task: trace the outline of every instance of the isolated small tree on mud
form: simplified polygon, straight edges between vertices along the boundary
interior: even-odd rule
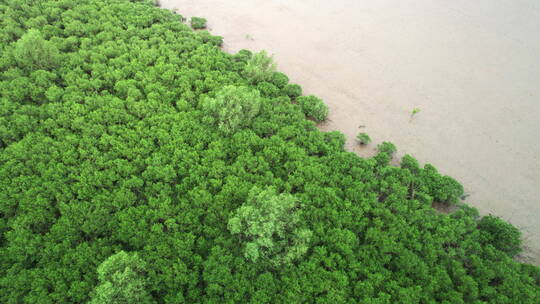
[[[273,61],[272,56],[268,56],[267,52],[263,50],[257,53],[253,54],[251,58],[248,60],[243,72],[245,77],[252,81],[253,83],[257,83],[263,81],[269,81],[273,76],[276,69],[276,65]]]
[[[300,227],[301,220],[299,204],[295,197],[289,194],[278,194],[271,188],[263,190],[254,187],[250,192],[246,201],[235,213],[228,222],[228,228],[231,233],[238,236],[244,247],[244,257],[254,263],[261,260],[270,262],[271,265],[276,266],[291,263],[306,253],[312,233],[310,230]]]
[[[253,118],[258,114],[260,107],[260,93],[256,90],[241,86],[234,86],[230,85],[224,87],[217,93],[215,98],[207,98],[203,100],[202,107],[209,115],[207,118],[208,122],[217,126],[219,130],[226,134],[232,134],[241,127],[248,126]]]
[[[359,133],[357,137],[358,140],[361,145],[366,145],[371,142],[371,139],[367,133],[361,132],[363,133]]]

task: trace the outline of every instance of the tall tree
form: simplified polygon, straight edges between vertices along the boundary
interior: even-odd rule
[[[93,304],[140,303],[154,303],[146,289],[145,268],[145,262],[135,253],[128,253],[121,251],[106,259],[97,269],[100,283],[96,288],[95,293],[90,303]]]
[[[299,205],[297,199],[289,194],[278,194],[271,188],[261,190],[255,187],[250,191],[246,203],[238,209],[228,223],[228,228],[232,234],[238,235],[240,240],[244,245],[244,257],[256,263],[259,259],[267,260],[276,266],[290,263],[306,253],[312,232],[300,226],[301,221]]]

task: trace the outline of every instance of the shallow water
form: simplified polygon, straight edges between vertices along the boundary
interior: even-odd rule
[[[279,69],[304,88],[304,93],[318,95],[330,106],[330,120],[321,127],[325,130],[339,130],[348,136],[348,149],[370,156],[378,142],[390,141],[396,144],[401,154],[412,154],[421,162],[434,164],[442,172],[462,182],[469,195],[466,202],[478,208],[482,214],[490,213],[503,217],[522,229],[528,250],[523,260],[540,264],[540,11],[540,0],[451,0],[335,0],[331,1],[303,0],[244,0],[210,1],[160,0],[162,8],[176,9],[184,17],[199,16],[207,18],[211,33],[225,37],[225,50],[235,52],[243,48],[254,50],[265,49],[274,55]],[[360,148],[354,139],[359,131],[368,133],[375,142],[365,148]],[[415,108],[422,110],[411,118],[411,111]]]

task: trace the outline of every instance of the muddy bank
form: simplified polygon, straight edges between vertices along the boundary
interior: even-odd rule
[[[322,129],[342,131],[348,138],[348,149],[369,156],[378,142],[389,140],[396,144],[401,154],[410,153],[421,162],[434,164],[442,172],[461,181],[469,195],[466,202],[478,208],[482,214],[492,213],[508,220],[524,232],[525,243],[528,248],[526,260],[540,265],[540,142],[540,3],[534,0],[501,0],[453,1],[403,0],[364,1],[350,0],[321,1],[249,0],[209,1],[159,0],[162,7],[172,9],[187,17],[200,16],[207,18],[212,32],[225,38],[225,50],[235,52],[243,48],[254,50],[265,49],[274,55],[279,69],[304,88],[304,93],[318,95],[330,106],[330,118]],[[354,139],[359,131],[368,133],[374,141],[367,148],[360,148]],[[418,107],[421,111],[411,119],[411,110]]]

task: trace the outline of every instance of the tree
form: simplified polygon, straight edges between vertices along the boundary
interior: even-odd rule
[[[197,17],[192,17],[190,20],[190,24],[193,29],[202,29],[206,28],[206,25],[207,21],[205,18]]]
[[[359,142],[361,145],[365,145],[371,142],[371,139],[367,133],[362,132],[357,135],[357,138]]]
[[[308,96],[301,96],[297,98],[298,103],[301,107],[306,116],[310,117],[318,122],[324,121],[327,117],[329,110],[325,103],[319,98],[315,96],[312,95]]]
[[[209,122],[217,126],[219,130],[226,134],[231,134],[238,130],[241,126],[247,126],[258,113],[260,108],[260,95],[258,91],[242,86],[234,86],[230,85],[224,87],[217,93],[215,98],[205,98],[202,103],[202,108],[210,115]]]
[[[90,303],[95,304],[133,303],[154,303],[146,289],[145,274],[145,262],[135,253],[131,254],[121,251],[106,259],[97,269],[100,284],[96,288],[95,293]]]
[[[296,84],[286,84],[283,89],[283,93],[293,99],[294,99],[302,95],[302,89],[300,85]]]
[[[54,68],[59,64],[60,54],[55,45],[51,42],[44,39],[39,30],[31,29],[16,42],[15,48],[13,52],[15,59],[21,67],[25,67],[31,70],[40,69],[50,69]]]
[[[432,209],[432,202],[458,202],[463,187],[428,164],[422,167],[411,157],[403,157],[400,167],[388,164],[396,147],[384,142],[375,158],[365,159],[344,149],[345,137],[339,131],[321,133],[299,105],[300,86],[288,83],[287,77],[277,72],[265,81],[255,81],[243,71],[253,54],[245,49],[233,56],[212,45],[221,41],[204,31],[193,31],[170,11],[156,8],[151,0],[13,0],[0,2],[0,55],[0,274],[0,303],[303,303],[538,303],[539,267],[521,264],[510,257],[518,241],[513,230],[490,219],[479,220],[477,210],[461,204],[451,214],[439,214]],[[57,46],[62,53],[61,69],[45,70],[34,63],[34,46],[27,43],[29,60],[15,60],[14,52],[32,33],[20,39],[30,28],[40,28],[44,45]]]
[[[490,215],[488,216],[484,216],[478,223],[478,229],[481,231],[482,241],[495,247],[513,257],[521,251],[521,233],[517,228],[497,217]]]
[[[268,55],[264,50],[259,52],[252,55],[252,57],[248,60],[243,72],[244,76],[248,79],[255,83],[263,81],[267,81],[271,80],[276,70],[276,65],[273,61],[273,57]]]
[[[231,233],[239,236],[240,241],[244,244],[244,257],[253,262],[264,260],[268,261],[275,266],[291,263],[306,253],[312,233],[309,229],[300,227],[301,215],[298,202],[295,197],[289,194],[277,194],[274,189],[268,188],[264,190],[254,187],[250,192],[246,201],[234,214],[228,221],[228,228]]]

